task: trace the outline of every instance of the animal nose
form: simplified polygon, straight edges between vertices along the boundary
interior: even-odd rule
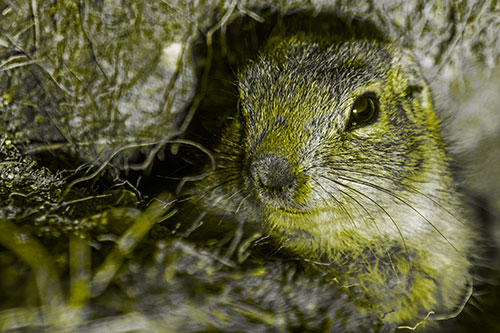
[[[257,159],[252,163],[251,170],[252,177],[258,189],[262,190],[265,196],[275,199],[279,198],[287,200],[291,200],[297,187],[297,179],[293,172],[293,169],[288,159],[278,155],[270,154],[266,154]]]

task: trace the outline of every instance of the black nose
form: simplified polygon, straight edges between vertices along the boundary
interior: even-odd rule
[[[293,172],[293,169],[288,159],[274,154],[268,154],[262,156],[254,161],[251,166],[251,171],[252,177],[258,189],[262,190],[264,196],[275,199],[291,200],[297,187],[297,179]]]

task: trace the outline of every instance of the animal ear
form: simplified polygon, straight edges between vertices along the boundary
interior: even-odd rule
[[[405,92],[405,96],[409,99],[411,99],[418,98],[418,97],[422,92],[423,88],[424,89],[421,84],[411,84],[407,86],[404,92]]]
[[[438,135],[440,132],[439,125],[433,106],[431,93],[427,83],[421,72],[421,70],[412,53],[408,49],[400,48],[394,51],[392,66],[396,71],[396,75],[399,80],[398,88],[400,95],[408,101],[412,106],[413,110],[421,110],[421,112],[412,113],[414,117],[419,118],[419,121],[427,125],[427,127]]]
[[[400,48],[395,53],[393,59],[393,66],[398,68],[398,72],[400,73],[403,84],[401,87],[401,91],[408,100],[422,104],[423,107],[432,107],[431,102],[431,95],[425,79],[421,73],[421,70],[412,53],[408,49]]]

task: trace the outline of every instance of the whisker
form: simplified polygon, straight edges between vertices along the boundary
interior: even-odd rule
[[[391,191],[374,184],[365,181],[350,177],[339,176],[339,179],[343,179],[343,180],[371,187],[382,192],[387,194],[404,204],[411,209],[426,221],[441,237],[443,237],[450,246],[462,256],[464,256],[448,239],[437,227],[418,210],[406,201],[399,196],[395,194]]]
[[[432,196],[417,190],[415,186],[407,185],[404,186],[409,189],[415,193],[423,196],[442,209],[446,212],[458,222],[465,225],[465,221],[462,220],[457,217],[447,208],[432,198]],[[385,175],[381,175],[373,173],[370,173],[358,170],[351,170],[338,168],[334,168],[336,172],[337,171],[343,171],[357,173],[378,178],[380,178],[395,181],[395,179]]]
[[[227,184],[232,182],[231,178],[220,183],[218,183],[212,186],[207,189],[204,189],[204,191],[203,195],[199,196],[196,196],[196,198],[200,198],[196,201],[200,201],[217,189]]]
[[[348,193],[340,189],[337,190],[347,197],[348,197],[352,200],[360,207],[361,207],[374,223],[374,225],[380,235],[382,235],[381,231],[378,226],[375,219],[373,217],[365,207],[355,198]],[[355,223],[352,218],[351,216],[345,208],[340,202],[339,200],[335,198],[332,194],[323,187],[321,183],[314,179],[313,179],[319,186],[333,198],[336,200],[339,205],[346,213],[351,221],[353,222],[353,226],[356,227]],[[397,274],[398,274],[391,257],[390,253],[385,249],[384,251],[387,256],[391,266],[392,270]],[[370,250],[376,258],[376,254],[370,249]],[[366,262],[367,265],[370,265],[370,262]]]
[[[325,189],[323,185],[315,179],[313,177],[313,179],[326,193],[330,194],[330,198],[332,198],[336,201],[339,206],[345,213],[348,217],[354,227],[357,228],[356,224],[352,216],[342,203],[331,193]]]
[[[346,188],[356,193],[361,196],[366,198],[376,205],[379,208],[387,215],[396,228],[402,240],[405,249],[408,254],[407,249],[406,242],[404,236],[401,231],[401,230],[395,221],[385,208],[383,207],[373,199],[367,195],[359,191],[352,187],[342,183],[334,179],[331,179],[324,177],[326,179]],[[344,179],[348,181],[350,180],[346,179]]]

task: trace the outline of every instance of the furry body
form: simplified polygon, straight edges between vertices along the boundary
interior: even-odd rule
[[[249,223],[260,225],[277,242],[291,253],[311,262],[324,263],[318,268],[355,291],[366,294],[369,309],[389,323],[414,324],[432,311],[445,317],[464,304],[469,286],[469,269],[474,237],[450,171],[450,159],[446,154],[439,123],[433,108],[429,89],[411,55],[393,44],[363,40],[329,40],[299,33],[290,37],[271,39],[259,58],[238,73],[239,113],[228,122],[215,153],[216,168],[191,191],[200,195],[201,204],[207,212],[216,215],[232,215]],[[356,119],[358,109],[365,113],[364,118]]]

